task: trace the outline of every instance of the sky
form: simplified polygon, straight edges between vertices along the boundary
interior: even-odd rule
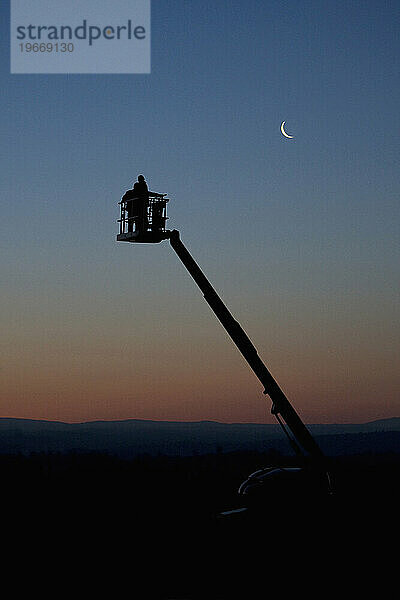
[[[400,5],[397,1],[152,0],[150,75],[10,75],[9,1],[0,3],[2,51],[0,55],[0,244],[0,416],[75,422],[101,420],[139,419],[270,423],[270,399],[216,318],[168,243],[136,245],[116,242],[119,199],[142,172],[152,190],[169,194],[168,227],[179,230],[184,243],[250,338],[270,371],[305,423],[355,423],[399,415],[399,277],[400,251],[399,108]],[[281,135],[280,125],[283,120],[292,140]]]

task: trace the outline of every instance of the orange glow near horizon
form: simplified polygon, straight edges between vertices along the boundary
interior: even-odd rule
[[[121,338],[87,338],[80,348],[78,340],[53,339],[35,353],[35,344],[25,346],[21,361],[21,349],[16,350],[15,357],[9,354],[7,369],[3,369],[1,416],[75,422],[103,420],[145,419],[154,420],[244,422],[265,423],[276,422],[270,413],[271,403],[269,397],[263,395],[262,386],[228,338],[211,327],[209,340],[193,333],[193,343],[181,338],[182,347],[169,345],[167,350],[166,339],[172,334],[170,330],[153,345],[149,338],[145,344],[121,344]],[[296,356],[297,344],[292,345],[291,352],[280,350],[270,354],[268,367],[305,423],[362,422],[397,415],[391,398],[396,382],[391,376],[389,365],[375,363],[375,370],[371,372],[370,357],[352,356],[349,351],[336,357],[321,348],[306,347]],[[376,372],[384,376],[384,385],[377,383]]]

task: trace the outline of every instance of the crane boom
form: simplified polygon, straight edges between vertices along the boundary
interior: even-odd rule
[[[249,365],[264,387],[264,393],[268,395],[272,402],[272,413],[277,416],[280,423],[282,418],[300,446],[311,457],[318,460],[323,459],[323,453],[312,436],[259,356],[256,349],[247,335],[240,325],[234,318],[180,239],[179,230],[168,231],[170,244],[203,293],[205,299]]]

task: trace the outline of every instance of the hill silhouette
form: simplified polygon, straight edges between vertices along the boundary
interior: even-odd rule
[[[59,453],[78,452],[90,453],[95,452],[129,459],[143,454],[173,456],[189,456],[199,454],[242,451],[265,452],[276,451],[282,454],[291,454],[286,438],[278,424],[248,424],[234,423],[230,424],[210,421],[188,422],[155,421],[147,420],[98,421],[73,424],[51,421],[1,418],[0,423],[0,454],[23,454],[28,455],[33,452]],[[338,456],[365,453],[381,454],[391,452],[400,452],[400,417],[359,424],[346,424],[308,425],[310,430],[325,453],[329,456]]]

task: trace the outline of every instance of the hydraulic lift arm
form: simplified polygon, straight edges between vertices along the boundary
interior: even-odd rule
[[[205,299],[220,321],[264,387],[264,391],[272,400],[272,412],[277,418],[281,425],[283,420],[289,428],[297,443],[310,457],[319,461],[323,458],[323,453],[314,439],[259,356],[256,349],[239,323],[235,320],[184,245],[177,230],[172,230],[169,234],[170,244],[203,293]]]

